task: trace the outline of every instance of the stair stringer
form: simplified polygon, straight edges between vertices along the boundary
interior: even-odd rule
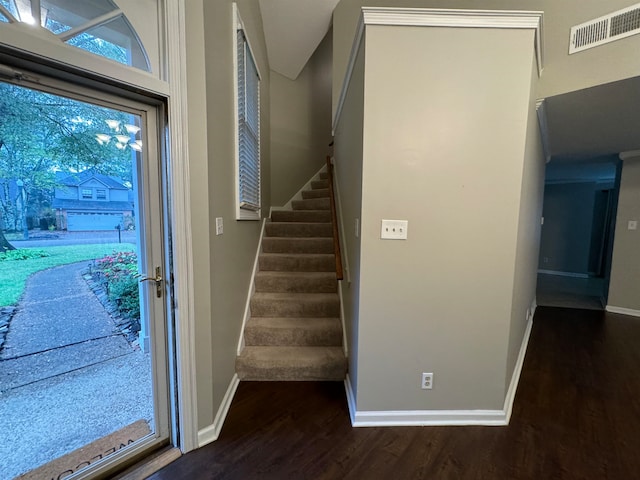
[[[255,291],[255,278],[259,268],[259,257],[262,250],[262,243],[264,236],[266,223],[271,217],[271,210],[268,218],[263,218],[262,226],[256,253],[247,296],[244,313],[237,349],[237,355],[240,355],[245,346],[244,335],[246,325],[251,316],[250,305],[251,299]]]

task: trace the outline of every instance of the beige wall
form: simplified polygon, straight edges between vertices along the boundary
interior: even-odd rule
[[[640,75],[638,63],[631,60],[637,58],[637,53],[640,49],[640,35],[634,36],[570,56],[568,52],[570,27],[583,22],[631,5],[629,0],[532,0],[523,0],[516,2],[505,0],[458,0],[454,1],[442,0],[341,0],[334,12],[333,112],[334,113],[347,66],[361,7],[366,6],[439,8],[511,10],[531,10],[544,11],[545,70],[537,88],[536,97],[541,98]]]
[[[197,0],[187,3],[188,64],[189,134],[192,183],[194,270],[196,289],[196,337],[198,428],[202,429],[212,423],[235,371],[236,348],[241,328],[247,294],[261,226],[260,221],[235,221],[234,158],[234,100],[233,88],[235,77],[233,66],[232,1],[204,2]],[[261,136],[263,205],[268,206],[270,202],[270,188],[269,71],[259,8],[257,0],[238,0],[239,10],[262,77],[261,90]],[[215,217],[222,217],[224,221],[224,235],[215,236]]]
[[[366,35],[360,273],[357,345],[357,409],[371,410],[503,409],[508,342],[514,292],[514,277],[523,168],[526,146],[526,136],[533,105],[530,101],[533,31],[369,26]],[[380,219],[408,219],[408,241],[380,240]],[[426,370],[434,373],[434,390],[420,390],[420,374]],[[337,140],[339,166],[347,161]],[[345,220],[347,232],[352,228],[348,216]],[[498,79],[494,72],[505,72]]]
[[[363,133],[364,85],[364,41],[357,54],[352,77],[340,120],[335,133],[335,157],[336,193],[344,229],[341,234],[345,263],[346,277],[340,284],[342,292],[345,329],[349,359],[349,378],[353,386],[357,385],[358,375],[358,346],[360,278],[360,233],[355,230],[356,220],[359,224],[361,216],[362,197]]]
[[[628,230],[628,221],[633,220],[640,221],[640,157],[624,160],[622,166],[622,172],[616,221],[613,260],[610,283],[608,305],[623,308],[640,311],[640,296],[637,291],[640,284],[640,230]]]
[[[192,247],[196,260],[192,266],[194,282],[194,314],[196,321],[195,342],[198,427],[201,428],[213,422],[213,391],[212,387],[213,369],[211,342],[211,312],[210,289],[211,288],[209,220],[208,154],[207,133],[208,128],[206,106],[202,99],[206,97],[205,52],[203,14],[203,0],[193,0],[187,4],[185,11],[186,23],[190,28],[186,30],[188,48],[187,65],[187,97],[189,117],[188,141],[190,153],[190,170],[191,180],[190,189],[192,210],[191,211]]]
[[[291,80],[284,76],[272,71],[270,87],[271,92],[271,170],[272,206],[282,206],[293,197],[296,193],[326,162],[326,157],[331,151],[329,144],[332,140],[331,129],[332,49],[332,34],[330,30],[296,80]]]
[[[511,323],[509,331],[505,383],[505,387],[509,387],[528,321],[527,315],[536,297],[536,289],[538,258],[540,249],[541,225],[545,172],[545,157],[542,146],[535,102],[535,90],[538,81],[537,66],[533,61],[531,75],[531,91],[529,97],[529,110],[526,127],[526,140],[523,156],[524,160],[521,177],[520,207],[519,211],[513,295],[511,313]]]

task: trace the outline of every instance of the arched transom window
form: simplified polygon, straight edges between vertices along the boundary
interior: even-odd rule
[[[138,36],[120,8],[111,0],[0,0],[0,29],[3,23],[21,24],[31,28],[42,28],[64,43],[112,60],[147,71],[151,71],[148,56]]]

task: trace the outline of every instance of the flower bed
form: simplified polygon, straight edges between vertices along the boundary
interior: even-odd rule
[[[95,261],[92,275],[102,286],[106,292],[109,299],[116,307],[121,316],[137,321],[137,332],[139,329],[140,312],[139,291],[137,273],[138,269],[137,264],[137,254],[134,252],[115,252]]]

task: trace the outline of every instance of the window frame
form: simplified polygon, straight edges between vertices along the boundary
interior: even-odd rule
[[[235,168],[235,200],[236,220],[260,220],[262,208],[262,192],[261,163],[262,159],[261,144],[261,91],[262,77],[254,55],[249,37],[243,23],[236,3],[233,3],[233,32],[234,92],[234,123],[235,137],[234,146]],[[239,54],[238,47],[240,34],[244,36],[245,56],[245,62],[248,54],[251,58],[257,75],[257,92],[258,96],[257,109],[257,168],[258,172],[257,177],[258,203],[257,207],[249,208],[241,203],[241,177],[240,172],[242,164],[240,142],[240,132],[241,124],[239,111],[240,97],[239,72]]]

